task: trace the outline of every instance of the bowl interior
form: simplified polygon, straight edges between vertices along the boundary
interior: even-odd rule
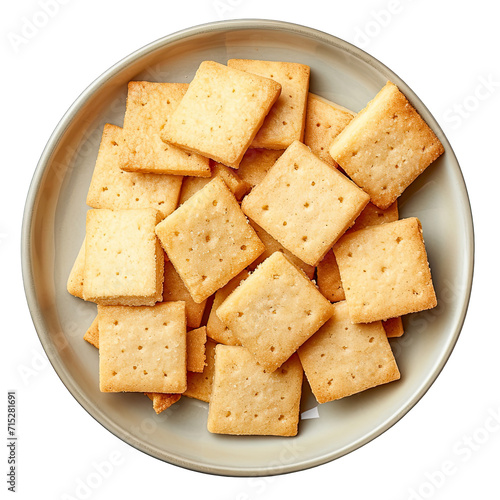
[[[405,414],[427,390],[445,363],[456,341],[464,318],[471,286],[473,242],[470,208],[460,169],[449,144],[431,115],[409,88],[393,73],[368,55],[331,36],[304,27],[269,21],[234,21],[202,26],[159,40],[117,64],[90,86],[67,113],[52,136],[38,166],[27,201],[24,224],[23,259],[26,292],[36,328],[51,362],[64,383],[85,409],[113,433],[139,449],[167,462],[204,472],[234,475],[264,475],[294,471],[327,462],[357,448],[380,434]],[[311,91],[358,112],[389,79],[396,83],[442,140],[447,152],[419,177],[400,199],[400,217],[417,216],[421,220],[439,305],[436,309],[404,317],[406,335],[391,342],[402,376],[401,380],[342,400],[321,405],[301,420],[298,437],[291,438],[218,436],[206,431],[207,404],[186,397],[159,416],[154,414],[149,399],[140,394],[101,394],[98,385],[98,352],[81,338],[97,313],[94,305],[75,298],[66,292],[66,281],[85,234],[86,198],[104,123],[123,124],[127,85],[130,80],[189,82],[201,61],[209,59],[224,63],[230,58],[247,58],[303,62],[311,67]],[[305,384],[302,411],[318,406]]]

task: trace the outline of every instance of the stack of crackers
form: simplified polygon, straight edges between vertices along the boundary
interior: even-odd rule
[[[97,317],[83,338],[99,349],[100,390],[104,392],[141,392],[149,396],[158,414],[185,396],[208,402],[208,430],[212,433],[296,436],[304,378],[319,403],[330,402],[401,378],[388,338],[403,335],[401,316],[437,306],[419,219],[413,217],[398,220],[397,197],[444,151],[441,143],[396,86],[389,81],[358,115],[309,91],[310,67],[299,63],[231,59],[225,64],[203,61],[190,84],[130,81],[123,127],[105,125],[87,200],[86,236],[67,282],[70,294],[97,304]]]

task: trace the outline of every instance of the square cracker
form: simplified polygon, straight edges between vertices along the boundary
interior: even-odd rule
[[[372,226],[343,236],[333,249],[339,268],[351,318],[354,323],[366,323],[390,318],[435,307],[437,303],[426,254],[420,221],[416,218],[409,218],[384,224]]]
[[[300,259],[286,249],[262,228],[253,221],[250,221],[251,226],[253,227],[261,241],[262,241],[266,248],[264,252],[248,266],[248,269],[253,271],[256,267],[275,252],[278,251],[282,252],[293,264],[302,269],[309,279],[313,279],[315,270],[315,267],[305,263]]]
[[[264,246],[249,224],[233,194],[222,180],[217,177],[195,194],[156,227],[156,232],[169,258],[184,282],[195,302],[201,303],[235,276],[264,251]]]
[[[71,270],[67,282],[67,291],[72,295],[79,298],[83,299],[84,272],[85,262],[85,239],[84,239]]]
[[[187,370],[190,372],[203,372],[205,364],[205,347],[207,339],[207,330],[205,326],[191,330],[187,332]]]
[[[185,301],[187,323],[187,327],[196,328],[200,327],[205,309],[206,301],[202,301],[201,303],[196,303],[192,298],[189,292],[181,278],[170,261],[166,261],[164,264],[164,277],[163,300],[164,302],[173,301]]]
[[[265,261],[244,281],[231,294],[217,310],[217,314],[224,324],[228,326],[233,334],[266,370],[273,371],[283,364],[295,351],[329,319],[333,312],[329,303],[300,269],[295,266],[280,252],[276,252]]]
[[[189,153],[175,146],[164,143],[160,137],[160,133],[181,101],[188,88],[188,84],[176,83],[164,83],[133,81],[128,83],[128,91],[124,123],[124,131],[126,139],[126,143],[122,151],[121,162],[121,169],[132,172],[210,177],[209,159],[197,154]]]
[[[125,145],[123,129],[114,125],[105,124],[96,162],[87,196],[87,203],[91,208],[121,209],[146,208],[156,208],[164,218],[176,209],[182,182],[182,176],[163,175],[125,172],[120,168],[120,155]]]
[[[218,308],[226,299],[240,284],[244,280],[249,276],[248,270],[244,270],[231,280],[223,287],[218,290],[215,294],[207,324],[207,335],[217,342],[226,345],[241,345],[240,341],[234,336],[228,326],[225,325],[219,318],[216,313]]]
[[[305,124],[304,142],[319,158],[333,167],[338,167],[337,163],[331,156],[329,152],[329,148],[333,141],[354,117],[354,113],[324,98],[309,92],[307,102],[306,125]]]
[[[162,299],[163,283],[164,255],[155,233],[155,226],[161,219],[160,213],[153,209],[141,209],[121,210],[93,209],[87,212],[83,298],[104,305],[153,305]]]
[[[238,169],[238,176],[249,184],[252,188],[261,182],[271,168],[284,151],[280,150],[254,149],[248,149],[241,162]]]
[[[253,189],[242,201],[242,210],[247,215],[291,252],[305,263],[314,266],[319,262],[336,241],[354,221],[369,201],[369,196],[360,189],[345,176],[322,161],[305,145],[296,140],[277,161],[260,184]]]
[[[138,392],[183,393],[186,388],[186,331],[185,308],[183,302],[168,302],[149,307],[106,306],[99,309],[99,355],[100,391],[105,392]]]
[[[331,249],[317,266],[317,279],[318,287],[325,297],[332,302],[336,302],[341,300],[345,300],[345,296],[337,263],[332,250]],[[398,207],[396,201],[388,208],[383,210],[370,203],[368,203],[356,220],[354,224],[345,234],[373,225],[381,224],[398,220]]]
[[[307,97],[309,86],[310,70],[309,66],[299,63],[240,59],[230,59],[227,63],[229,67],[245,71],[275,80],[281,85],[281,94],[266,117],[262,126],[252,142],[251,147],[278,150],[286,149],[294,140],[302,141],[304,133]]]
[[[201,189],[215,177],[219,177],[223,180],[239,202],[247,192],[251,189],[251,185],[240,178],[236,171],[220,163],[212,162],[212,174],[210,178],[200,177],[184,177],[179,201],[179,205],[184,203],[188,199],[195,193]]]
[[[96,316],[92,323],[85,333],[83,339],[98,349],[99,349],[99,329],[98,327],[99,317],[97,314]]]
[[[393,203],[412,182],[418,176],[437,158],[444,152],[444,148],[434,133],[393,83],[388,82],[376,96],[347,126],[336,138],[330,148],[330,154],[340,165],[354,182],[370,195],[372,203],[381,208],[386,208]]]
[[[332,305],[334,313],[330,320],[310,339],[299,349],[298,354],[308,381],[318,402],[323,403],[339,399],[400,378],[400,374],[384,330],[380,321],[368,324],[351,324],[347,303],[343,301]]]
[[[273,80],[225,66],[212,61],[204,61],[200,65],[182,101],[171,116],[163,130],[162,137],[164,141],[178,146],[188,151],[201,154],[230,167],[237,168],[244,154],[264,121],[265,117],[280,94],[281,86]]]
[[[212,390],[214,368],[215,364],[215,348],[217,344],[211,340],[207,338],[206,349],[206,359],[204,368],[202,373],[192,372],[187,372],[187,388],[183,395],[206,402],[209,402]]]
[[[270,373],[255,361],[247,350],[242,347],[218,345],[216,349],[215,369],[212,394],[209,405],[207,428],[211,433],[239,435],[263,435],[296,436],[298,427],[303,371],[296,354],[291,358],[277,371]]]
[[[385,331],[388,338],[392,338],[401,337],[404,333],[404,329],[402,319],[401,317],[394,317],[382,322]]]

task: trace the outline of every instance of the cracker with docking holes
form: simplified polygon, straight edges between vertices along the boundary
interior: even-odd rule
[[[307,99],[309,86],[310,72],[309,66],[300,63],[241,59],[230,59],[227,63],[229,67],[245,71],[275,80],[281,85],[281,94],[266,117],[263,124],[252,142],[251,147],[278,150],[286,149],[294,140],[303,141]]]
[[[125,145],[123,129],[114,125],[105,124],[97,157],[87,197],[87,204],[93,208],[119,209],[150,208],[157,209],[164,218],[174,211],[177,205],[182,182],[182,176],[136,173],[123,171],[120,167],[120,156]]]
[[[200,65],[184,97],[165,125],[161,138],[167,143],[175,145],[188,151],[201,154],[232,168],[237,168],[243,156],[261,127],[267,114],[280,95],[281,85],[273,80],[239,70],[211,61],[204,61]]]
[[[192,298],[189,292],[181,278],[170,261],[166,261],[164,264],[164,277],[163,300],[164,302],[171,301],[185,301],[187,322],[187,326],[191,328],[199,328],[201,324],[206,305],[206,301],[202,301],[201,303],[196,303]]]
[[[190,372],[203,372],[206,356],[205,351],[205,347],[207,339],[207,331],[206,326],[202,326],[202,327],[188,331],[187,334],[187,370]]]
[[[262,181],[268,172],[275,163],[279,157],[283,154],[284,150],[251,149],[248,149],[241,162],[238,169],[238,176],[253,188]]]
[[[416,218],[406,218],[398,221],[372,226],[343,236],[333,248],[340,272],[351,319],[355,323],[367,323],[390,318],[435,307],[437,303],[428,262],[420,221]]]
[[[295,141],[277,161],[260,184],[253,189],[243,200],[241,207],[244,213],[253,220],[286,248],[305,263],[314,266],[318,263],[337,240],[351,225],[369,201],[369,196],[345,176],[316,157],[306,145]]]
[[[121,154],[121,169],[131,172],[166,174],[210,177],[209,159],[198,154],[187,152],[173,145],[164,143],[160,137],[161,132],[186,93],[189,85],[181,83],[164,83],[133,81],[128,83],[128,91],[124,123],[124,131],[126,142]]]
[[[267,371],[273,371],[280,367],[291,355],[329,319],[333,312],[329,303],[302,271],[291,263],[279,250],[261,264],[253,273],[238,286],[216,311],[217,315],[239,341]]]
[[[206,348],[206,357],[205,366],[202,373],[190,372],[187,373],[187,388],[183,395],[206,402],[209,402],[212,389],[215,360],[215,348],[217,344],[210,339],[207,339]]]
[[[226,346],[219,344],[216,349],[215,366],[212,394],[210,398],[207,427],[210,432],[215,433],[238,435],[260,435],[293,436],[297,435],[298,427],[303,371],[297,355],[293,355],[281,368],[271,373],[258,363],[246,349],[240,346]]]
[[[400,374],[385,332],[380,321],[368,324],[351,324],[347,303],[343,301],[332,305],[334,313],[331,319],[309,340],[299,348],[298,354],[313,393],[319,403],[323,403],[343,398],[376,386],[394,381],[400,378]]]
[[[354,117],[354,113],[324,98],[314,94],[308,93],[307,108],[304,142],[319,158],[333,167],[338,167],[337,163],[331,156],[329,152],[329,148],[333,141]]]
[[[153,208],[124,210],[91,209],[87,213],[83,298],[103,305],[153,305],[162,299],[163,286],[164,256],[159,242],[155,234],[155,227],[161,219],[160,213]]]
[[[102,392],[138,392],[183,393],[186,388],[186,329],[185,308],[183,302],[164,302],[151,307],[104,306],[99,309],[99,360],[100,388]]]
[[[240,272],[264,251],[265,247],[249,224],[236,199],[224,182],[217,177],[195,194],[156,227],[156,232],[167,255],[181,277],[195,302],[199,303],[205,300]]]
[[[372,202],[380,208],[386,208],[392,204],[415,179],[435,160],[444,152],[443,146],[434,133],[394,83],[388,82],[375,97],[346,127],[334,140],[329,151],[334,160],[340,165],[354,182],[369,194]]]
[[[68,278],[67,285],[67,291],[72,295],[78,298],[83,299],[84,272],[85,264],[85,239],[84,239],[73,265]]]

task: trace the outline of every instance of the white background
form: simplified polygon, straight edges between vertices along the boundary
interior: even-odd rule
[[[347,499],[500,498],[499,474],[500,456],[500,334],[498,323],[498,246],[493,245],[498,228],[500,73],[499,59],[500,35],[498,24],[500,9],[492,0],[461,2],[454,0],[380,0],[336,1],[206,0],[175,2],[164,0],[54,0],[58,6],[46,23],[20,42],[24,23],[40,15],[43,0],[8,1],[1,4],[1,136],[0,257],[1,269],[0,296],[2,327],[2,388],[0,408],[7,409],[6,391],[18,390],[18,498],[173,498],[242,499],[308,498],[322,489],[327,497]],[[229,18],[266,18],[294,22],[323,30],[362,47],[396,72],[419,96],[441,124],[459,159],[471,198],[476,234],[476,259],[473,292],[462,335],[446,367],[424,398],[395,426],[375,440],[347,456],[311,470],[266,479],[230,478],[205,475],[174,467],[139,452],[113,436],[84,411],[64,387],[47,360],[35,332],[24,297],[20,261],[20,231],[25,198],[37,161],[54,127],[77,96],[106,69],[136,49],[163,36],[194,25]],[[113,470],[96,480],[95,464],[114,459]],[[1,447],[1,471],[7,471],[7,448]],[[2,499],[8,484],[1,479]],[[80,487],[91,478],[91,489]],[[494,413],[499,422],[493,426]]]

